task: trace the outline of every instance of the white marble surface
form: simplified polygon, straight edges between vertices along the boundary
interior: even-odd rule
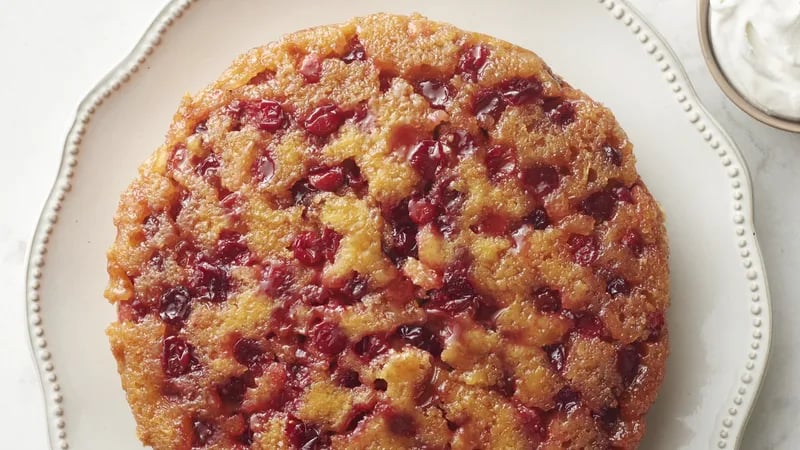
[[[100,78],[128,52],[163,5],[164,0],[152,0],[45,2],[22,0],[0,1],[0,55],[3,69],[0,74],[0,129],[4,137],[0,175],[7,189],[0,191],[0,285],[4,288],[0,308],[0,353],[6,361],[0,374],[0,396],[5,406],[0,409],[0,448],[22,450],[47,448],[43,403],[27,345],[24,303],[24,257],[39,211],[56,172],[63,140],[79,101]],[[800,296],[791,281],[800,270],[800,137],[764,127],[735,108],[714,84],[705,67],[697,39],[694,0],[631,0],[667,39],[678,54],[705,105],[740,146],[750,166],[755,189],[756,223],[769,275],[775,320],[771,366],[756,411],[749,425],[742,449],[747,450],[792,450],[800,447],[800,429],[796,423],[800,412],[800,362],[791,351],[800,344],[800,328],[793,322],[800,312]]]

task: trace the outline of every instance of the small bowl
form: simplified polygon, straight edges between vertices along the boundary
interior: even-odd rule
[[[721,69],[715,55],[711,41],[709,22],[710,18],[710,0],[698,0],[698,30],[700,43],[704,58],[713,78],[728,98],[739,108],[757,120],[775,128],[800,134],[800,120],[792,120],[772,115],[767,113],[755,105],[740,93],[727,78]]]

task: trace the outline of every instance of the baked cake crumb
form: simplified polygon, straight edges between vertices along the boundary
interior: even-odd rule
[[[108,299],[118,307],[118,318],[107,331],[141,441],[157,450],[220,449],[632,449],[643,437],[646,414],[662,381],[667,354],[668,250],[662,213],[637,173],[631,144],[611,112],[562,80],[534,53],[499,40],[414,16],[378,14],[297,32],[240,56],[218,81],[181,103],[164,143],[141,167],[138,176],[123,194],[115,220],[118,234],[108,254]]]

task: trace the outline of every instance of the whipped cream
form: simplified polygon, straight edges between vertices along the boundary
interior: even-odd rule
[[[790,119],[800,119],[800,0],[710,0],[711,6],[709,22],[713,49],[720,67],[733,86],[745,97],[761,109],[770,114]]]

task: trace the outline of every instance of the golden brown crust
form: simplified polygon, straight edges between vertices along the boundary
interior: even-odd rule
[[[107,330],[141,440],[157,450],[201,448],[453,448],[635,448],[644,433],[644,419],[661,382],[668,349],[664,313],[669,303],[666,235],[661,211],[636,173],[632,147],[610,111],[556,77],[534,53],[504,42],[422,18],[379,14],[296,33],[240,56],[218,81],[181,103],[163,145],[146,161],[122,198],[115,220],[118,235],[108,254],[108,299],[118,305],[119,319]]]

